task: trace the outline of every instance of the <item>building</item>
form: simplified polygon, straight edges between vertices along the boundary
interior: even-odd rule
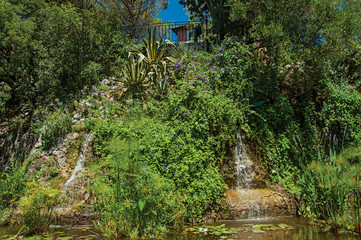
[[[174,32],[175,33],[177,37],[177,41],[176,42],[180,44],[181,43],[193,43],[202,42],[205,40],[201,38],[202,32],[202,30],[201,25],[197,25],[196,27],[193,27],[189,25],[180,25],[178,26],[171,27],[172,32]]]

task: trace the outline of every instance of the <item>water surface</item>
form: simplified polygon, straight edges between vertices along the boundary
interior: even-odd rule
[[[285,217],[261,218],[255,219],[235,220],[223,221],[212,225],[214,226],[224,225],[218,229],[227,231],[231,230],[235,233],[227,234],[212,235],[210,231],[204,231],[204,229],[211,230],[212,226],[191,227],[193,229],[197,229],[197,231],[186,231],[183,233],[170,233],[163,239],[170,240],[211,240],[230,239],[239,240],[243,239],[264,240],[349,240],[360,239],[359,237],[351,234],[341,234],[337,235],[330,232],[325,232],[319,227],[312,224],[308,224],[304,218],[300,217]],[[95,228],[82,226],[82,227],[52,228],[52,233],[41,236],[36,236],[29,238],[24,237],[23,239],[85,239],[103,239]],[[19,229],[15,227],[0,227],[0,239],[8,239],[8,237],[16,235]]]

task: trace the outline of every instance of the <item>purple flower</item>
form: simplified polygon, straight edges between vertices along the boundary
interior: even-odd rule
[[[177,134],[174,134],[175,139],[177,136]]]
[[[151,155],[154,156],[154,153],[152,151]]]
[[[178,108],[179,111],[181,111],[181,108]]]
[[[178,121],[181,121],[181,119],[178,119]]]
[[[180,144],[180,146],[183,146],[183,144]]]
[[[168,163],[164,163],[163,167],[165,170],[168,166]]]
[[[179,158],[178,156],[176,160],[179,160]]]
[[[142,165],[143,169],[147,164],[148,163],[143,163]]]
[[[211,88],[214,89],[214,87],[215,86],[211,85]]]

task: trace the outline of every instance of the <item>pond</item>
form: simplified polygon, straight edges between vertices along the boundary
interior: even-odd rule
[[[323,232],[321,228],[315,225],[309,224],[304,218],[300,217],[287,216],[285,217],[280,217],[224,221],[205,227],[188,227],[185,232],[181,234],[177,233],[169,233],[164,239],[169,240],[173,239],[180,240],[200,240],[231,239],[238,240],[242,239],[265,240],[325,240],[340,240],[357,239],[356,236],[349,234],[341,234],[337,235],[330,232]],[[93,227],[85,226],[62,228],[56,227],[52,228],[52,233],[44,236],[36,236],[22,239],[57,239],[61,240],[70,239],[102,239],[101,237]],[[18,228],[0,227],[0,239],[10,239],[8,238],[17,234]]]

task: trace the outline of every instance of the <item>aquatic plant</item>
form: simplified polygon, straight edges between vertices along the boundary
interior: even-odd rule
[[[22,226],[21,233],[26,234],[42,233],[46,231],[51,223],[54,223],[54,211],[55,207],[62,203],[63,200],[62,191],[46,186],[41,186],[40,184],[33,182],[28,182],[25,194],[17,203],[19,207],[19,212],[16,217],[16,222]]]
[[[350,152],[355,152],[354,148],[344,149],[344,152],[337,156],[332,155],[325,161],[322,159],[312,162],[306,167],[303,166],[303,171],[299,180],[300,194],[300,198],[302,201],[302,211],[304,215],[313,219],[324,219],[334,232],[338,232],[343,229],[360,232],[360,192],[361,188],[360,175],[360,164],[359,157],[360,149],[359,147],[356,155],[351,155]]]
[[[184,217],[185,210],[183,205],[180,201],[180,196],[172,190],[171,182],[155,173],[145,164],[140,164],[139,159],[139,145],[128,138],[127,140],[114,140],[111,145],[111,152],[103,166],[103,170],[106,170],[104,179],[99,179],[93,188],[97,191],[98,199],[96,206],[100,213],[100,218],[96,225],[106,238],[111,239],[117,239],[127,236],[132,238],[145,237],[158,237],[164,234],[167,230],[169,225],[178,227],[182,225]]]

